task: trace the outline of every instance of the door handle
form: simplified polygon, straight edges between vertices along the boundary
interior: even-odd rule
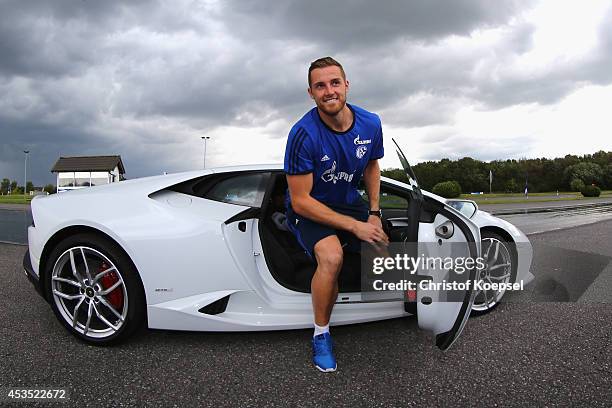
[[[238,229],[242,232],[246,232],[246,230],[247,226],[245,221],[240,221],[238,224]]]

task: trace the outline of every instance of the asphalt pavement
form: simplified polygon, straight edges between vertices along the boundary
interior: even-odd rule
[[[27,244],[27,228],[32,222],[32,215],[28,208],[27,210],[21,209],[0,209],[0,242],[7,243]]]
[[[551,211],[545,211],[516,213],[512,211],[506,214],[498,212],[496,216],[508,221],[517,227],[526,234],[531,234],[561,229],[570,228],[583,225],[612,219],[612,203],[586,207],[565,207],[562,209],[557,207],[551,208],[546,208]]]
[[[68,390],[70,401],[60,405],[83,406],[384,406],[612,406],[612,306],[610,299],[611,287],[612,221],[601,221],[590,225],[532,235],[535,257],[532,271],[536,276],[537,296],[517,297],[502,304],[492,313],[470,320],[462,336],[452,349],[443,353],[435,348],[432,337],[419,331],[415,317],[332,328],[340,369],[334,373],[319,373],[310,364],[310,330],[254,333],[195,333],[146,330],[123,345],[105,348],[89,346],[72,337],[56,320],[49,306],[35,292],[23,274],[20,262],[26,247],[0,244],[0,320],[2,368],[0,375],[2,387],[62,387]],[[588,282],[582,282],[582,291],[571,294],[577,301],[557,301],[565,295],[558,285],[579,283],[579,269],[589,272]],[[580,260],[569,268],[563,260],[577,255]],[[569,272],[575,281],[563,280]],[[557,286],[546,285],[553,279]]]

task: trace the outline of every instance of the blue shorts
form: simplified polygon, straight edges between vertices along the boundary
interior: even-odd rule
[[[317,223],[307,218],[305,218],[297,214],[289,207],[287,213],[287,223],[290,230],[296,237],[298,242],[311,257],[314,258],[314,247],[319,240],[335,234],[346,251],[359,253],[361,248],[361,241],[354,235],[347,231],[335,229],[332,227]],[[366,222],[369,216],[368,211],[368,207],[363,203],[358,203],[354,205],[325,204],[330,208],[338,213],[352,217],[359,221]]]

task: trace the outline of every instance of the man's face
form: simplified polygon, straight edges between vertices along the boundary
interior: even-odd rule
[[[342,72],[338,66],[331,66],[329,67],[319,68],[312,70],[310,74],[311,84],[308,90],[309,95],[313,98],[318,108],[323,112],[331,116],[338,114],[344,107],[346,103],[346,96],[349,86],[349,82],[343,77]]]

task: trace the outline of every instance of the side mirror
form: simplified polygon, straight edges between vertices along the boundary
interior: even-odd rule
[[[447,200],[447,204],[455,209],[461,213],[468,218],[470,218],[475,214],[478,209],[477,205],[474,201],[466,200]]]

